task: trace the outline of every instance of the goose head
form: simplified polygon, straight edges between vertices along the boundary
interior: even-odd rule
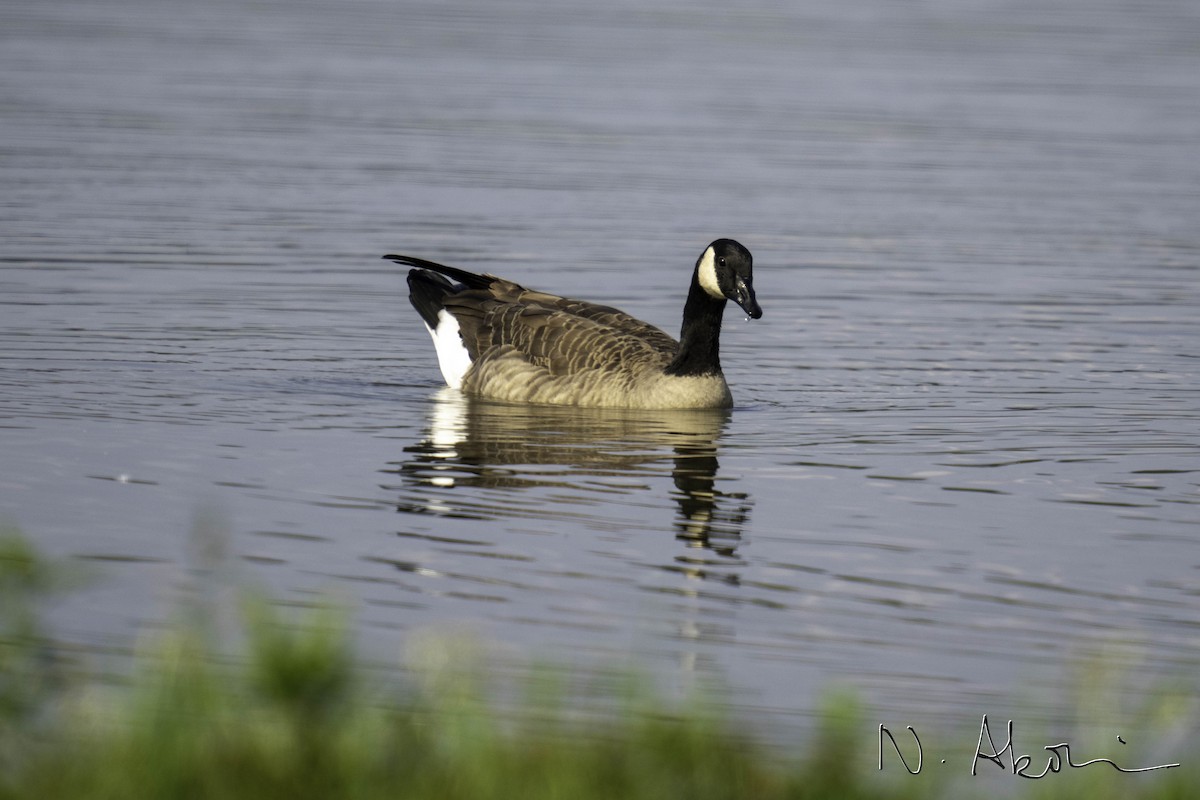
[[[702,289],[715,300],[731,300],[744,310],[751,319],[759,319],[762,315],[762,311],[756,300],[752,279],[752,255],[742,244],[730,239],[718,239],[711,243],[703,252],[696,264],[696,277]]]

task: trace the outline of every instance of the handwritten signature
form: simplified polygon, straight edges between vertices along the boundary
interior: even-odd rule
[[[1063,742],[1041,748],[1048,754],[1045,767],[1040,773],[1030,772],[1035,757],[1028,754],[1016,755],[1013,742],[1013,720],[1007,721],[1007,738],[1002,747],[997,748],[990,729],[986,713],[982,718],[976,749],[971,764],[971,774],[976,775],[980,760],[988,761],[1018,776],[1030,779],[1040,779],[1051,773],[1060,773],[1064,767],[1081,768],[1096,764],[1107,764],[1122,773],[1137,773],[1179,767],[1179,762],[1139,768],[1124,768],[1107,758],[1095,758],[1079,763],[1073,762],[1069,743]],[[884,737],[886,736],[905,770],[912,775],[919,774],[923,768],[924,752],[919,736],[912,726],[906,726],[916,743],[915,768],[911,765],[890,730],[881,723],[879,729],[879,757],[878,766],[881,771],[884,765]],[[1124,739],[1118,736],[1118,742],[1125,744]]]

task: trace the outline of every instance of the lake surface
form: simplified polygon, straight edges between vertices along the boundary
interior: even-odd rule
[[[385,663],[431,631],[470,630],[506,663],[550,659],[581,667],[622,663],[650,671],[668,689],[714,683],[734,710],[785,736],[809,728],[820,693],[837,684],[859,689],[872,721],[971,729],[984,713],[1059,726],[1081,718],[1079,666],[1097,655],[1124,677],[1106,713],[1119,716],[1138,692],[1172,679],[1194,690],[1200,634],[1200,9],[1192,2],[681,3],[93,2],[7,3],[0,16],[0,516],[51,553],[90,565],[92,583],[53,604],[57,635],[85,651],[122,652],[169,620],[214,546],[235,578],[301,606],[328,594],[352,605],[363,650]],[[736,237],[754,252],[761,321],[727,312],[722,357],[737,407],[721,414],[618,414],[472,404],[442,387],[430,340],[407,302],[403,271],[379,258],[396,251],[507,276],[533,287],[613,304],[676,334],[691,265],[708,241]],[[195,527],[227,532],[198,542]]]

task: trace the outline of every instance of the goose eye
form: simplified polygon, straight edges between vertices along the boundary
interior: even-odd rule
[[[726,259],[722,256],[719,260],[719,265],[723,267],[726,266]]]

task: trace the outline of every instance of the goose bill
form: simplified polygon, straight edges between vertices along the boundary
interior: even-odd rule
[[[756,300],[755,294],[753,289],[750,285],[739,279],[736,285],[734,300],[748,315],[752,319],[759,319],[762,315],[762,311]]]

